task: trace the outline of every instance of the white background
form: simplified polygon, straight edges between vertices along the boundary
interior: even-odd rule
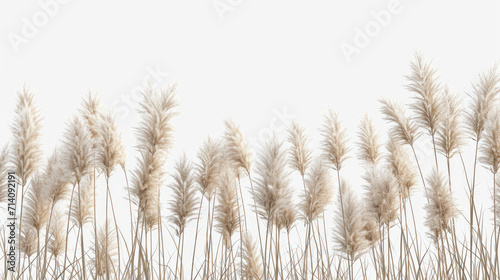
[[[479,73],[486,71],[500,58],[500,5],[498,1],[278,1],[213,0],[199,1],[69,1],[56,7],[43,23],[44,4],[50,1],[1,1],[0,8],[0,146],[9,142],[16,93],[26,84],[35,93],[44,119],[43,150],[49,153],[58,143],[66,122],[81,104],[81,99],[88,90],[97,91],[105,105],[123,113],[116,118],[128,149],[128,170],[135,168],[134,129],[138,120],[133,101],[127,106],[123,98],[135,99],[134,95],[152,69],[160,69],[162,79],[153,82],[164,84],[177,81],[179,87],[180,115],[174,120],[176,142],[170,163],[184,150],[192,159],[207,134],[218,136],[222,131],[224,117],[231,116],[239,123],[251,143],[255,143],[272,128],[282,130],[286,120],[280,115],[292,115],[304,124],[316,145],[323,114],[329,106],[340,113],[352,139],[354,140],[358,121],[366,111],[371,114],[384,132],[385,126],[380,119],[378,100],[384,95],[407,103],[409,94],[404,87],[414,52],[419,51],[433,61],[443,82],[464,95],[471,92],[471,82],[476,81]],[[354,46],[358,28],[362,30],[374,22],[373,14],[387,9],[388,5],[396,5],[398,9],[358,52],[347,58],[339,47],[344,43]],[[346,163],[346,177],[361,191],[360,169],[354,159]],[[23,36],[27,21],[36,24],[36,31],[18,45],[12,43],[14,36]],[[420,155],[424,166],[433,162],[431,154]],[[230,5],[230,10],[220,13],[213,4]],[[464,197],[463,185],[457,185],[456,197]],[[116,174],[117,190],[123,185],[122,174]],[[485,172],[482,181],[488,187],[489,180]],[[457,164],[453,169],[460,173],[461,167]],[[486,188],[478,190],[487,194]]]

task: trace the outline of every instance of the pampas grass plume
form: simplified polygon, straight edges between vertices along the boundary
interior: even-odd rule
[[[172,198],[168,204],[168,208],[172,214],[169,219],[174,225],[177,236],[183,233],[186,225],[192,218],[195,214],[197,203],[195,185],[195,181],[192,163],[188,161],[188,160],[184,154],[175,164],[175,172],[172,176],[174,181],[170,186],[173,192]]]
[[[42,158],[42,154],[40,142],[41,134],[41,118],[33,93],[30,92],[28,87],[25,86],[22,91],[18,92],[17,99],[17,106],[15,110],[15,118],[14,123],[11,127],[13,136],[11,159],[16,171],[16,175],[22,185],[26,185],[30,177],[36,173],[41,164]]]
[[[338,113],[334,113],[329,107],[327,114],[325,115],[324,122],[321,132],[322,139],[321,146],[324,155],[328,163],[332,165],[335,170],[340,170],[344,161],[347,159],[347,153],[349,152],[349,148],[347,146],[348,139],[346,130],[342,126],[341,121],[339,118]]]
[[[288,129],[288,137],[287,139],[291,146],[290,150],[291,160],[290,160],[292,168],[300,173],[303,178],[312,160],[312,151],[308,148],[309,140],[305,133],[305,129],[299,124],[295,121],[292,121]]]
[[[304,193],[302,196],[300,207],[306,222],[310,223],[322,215],[326,208],[331,202],[333,195],[333,181],[328,169],[319,158],[314,161],[312,166],[306,177],[305,184],[306,188]]]
[[[247,175],[250,172],[252,163],[252,155],[245,140],[242,132],[239,126],[230,119],[226,119],[224,122],[225,128],[224,136],[225,144],[225,149],[226,155],[231,164],[235,170],[238,177],[244,171]]]

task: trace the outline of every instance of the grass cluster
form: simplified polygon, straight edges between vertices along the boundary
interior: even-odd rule
[[[412,101],[405,105],[390,99],[380,99],[381,114],[387,123],[387,141],[383,141],[372,119],[367,115],[360,121],[355,140],[351,141],[339,115],[330,109],[325,115],[316,148],[302,125],[295,121],[289,123],[286,139],[273,135],[256,151],[251,151],[239,126],[229,118],[224,122],[225,132],[219,137],[207,137],[193,160],[184,155],[177,159],[170,159],[174,136],[172,121],[177,114],[177,86],[145,89],[138,113],[141,119],[136,131],[136,166],[126,166],[126,150],[112,112],[104,107],[95,95],[89,94],[74,117],[69,120],[60,144],[46,159],[40,145],[42,120],[33,94],[26,87],[18,93],[11,142],[0,152],[0,200],[3,206],[7,200],[7,173],[14,170],[19,185],[16,206],[18,221],[17,267],[14,273],[8,271],[6,226],[1,226],[1,279],[357,279],[496,279],[500,277],[498,246],[500,237],[500,182],[496,178],[500,165],[500,113],[498,101],[500,86],[496,67],[481,75],[464,99],[442,83],[432,65],[418,54],[410,64],[407,87]],[[353,187],[344,173],[348,158],[355,158],[360,162],[358,173],[363,179],[363,188]],[[431,142],[427,152],[433,157],[431,168],[424,167],[416,145],[425,139]],[[110,189],[120,187],[113,182],[118,175],[124,177],[123,197],[116,197]],[[491,175],[491,184],[478,184],[477,177],[483,167]],[[457,202],[456,195],[465,189],[469,203],[464,207]],[[117,200],[127,200],[127,209],[117,209]],[[414,205],[420,196],[425,200],[423,210]],[[416,219],[417,213],[425,211],[424,220]],[[97,211],[97,201],[103,201],[102,211]],[[129,217],[129,224],[121,224],[124,215]],[[175,161],[173,168],[167,168],[168,161]]]

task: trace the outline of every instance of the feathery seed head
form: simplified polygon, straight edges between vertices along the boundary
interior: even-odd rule
[[[220,175],[223,170],[223,167],[225,158],[220,142],[216,141],[209,137],[208,137],[203,144],[200,150],[197,155],[199,162],[196,166],[197,174],[197,182],[201,188],[203,195],[209,200],[211,200],[212,196],[216,189],[219,184]]]
[[[465,142],[461,120],[461,115],[462,111],[460,107],[461,101],[458,95],[450,93],[449,87],[445,87],[443,92],[444,96],[443,107],[444,108],[442,125],[438,129],[436,137],[436,144],[439,152],[441,152],[446,158],[451,158],[458,152]]]
[[[399,191],[404,199],[408,198],[413,190],[417,184],[417,172],[414,166],[410,160],[411,156],[407,150],[405,146],[403,146],[392,139],[390,139],[387,144],[387,161],[388,167],[397,181]]]
[[[288,129],[288,136],[287,140],[291,145],[290,151],[291,159],[291,164],[293,169],[298,171],[304,177],[312,159],[311,153],[312,154],[311,150],[307,147],[310,141],[305,133],[305,129],[299,124],[295,121],[292,121],[290,126]]]
[[[393,125],[392,126],[389,132],[391,138],[408,145],[413,145],[415,141],[420,135],[417,129],[417,126],[415,122],[409,118],[406,117],[406,111],[404,106],[398,103],[392,101],[388,99],[383,99],[379,101],[383,104],[381,110],[385,120]]]
[[[363,210],[364,206],[360,206],[360,202],[349,184],[342,180],[339,187],[342,192],[342,196],[339,196],[339,201],[335,221],[336,226],[335,229],[334,241],[337,245],[337,249],[348,256],[352,259],[357,259],[370,246],[366,238],[367,235],[365,231],[365,222],[363,216]]]
[[[459,214],[446,179],[445,176],[439,173],[434,169],[431,174],[427,179],[429,187],[428,197],[429,201],[425,208],[427,212],[426,220],[426,224],[429,228],[431,232],[431,237],[437,242],[444,232],[451,230],[452,220]]]
[[[484,141],[481,147],[481,156],[479,159],[493,174],[497,173],[500,167],[500,110],[495,110],[490,113],[490,115],[485,125],[483,136]]]
[[[366,187],[367,191],[367,207],[371,213],[373,213],[380,225],[393,223],[397,218],[399,213],[400,201],[400,194],[397,180],[389,170],[385,168],[377,168],[368,172],[365,179],[369,183]]]
[[[227,119],[224,123],[226,128],[224,133],[225,147],[225,151],[229,161],[235,170],[237,175],[240,176],[243,172],[248,174],[250,172],[252,161],[252,155],[244,138],[243,134],[238,125],[234,123],[231,119]]]
[[[373,123],[372,119],[366,114],[360,122],[358,135],[359,139],[358,146],[360,150],[358,156],[360,160],[371,166],[376,166],[381,158],[381,154],[380,149],[381,145],[379,142],[379,136]]]
[[[119,132],[115,122],[114,116],[110,111],[103,115],[103,116],[99,126],[99,134],[101,138],[97,148],[97,163],[108,179],[110,177],[112,172],[117,165],[119,165],[124,168],[126,160],[126,156],[125,147],[122,141],[121,133]]]
[[[195,180],[193,172],[193,164],[187,160],[185,153],[176,163],[175,168],[175,172],[172,176],[174,181],[170,186],[173,192],[173,196],[168,205],[172,214],[169,218],[174,225],[176,234],[179,235],[183,233],[186,225],[192,218],[195,214],[197,205],[196,191],[194,187]]]
[[[91,171],[92,163],[92,156],[93,152],[92,145],[89,141],[90,135],[88,130],[84,122],[78,117],[76,116],[71,119],[69,124],[65,132],[63,141],[64,145],[64,149],[63,156],[66,162],[65,163],[67,169],[72,175],[74,181],[78,183]]]
[[[243,280],[259,280],[263,278],[263,273],[262,264],[260,260],[260,255],[257,249],[257,244],[251,238],[250,234],[247,233],[243,235],[242,246],[241,250],[242,250],[243,259],[243,263],[241,266],[241,274]]]
[[[83,225],[93,220],[94,186],[93,176],[87,174],[79,184],[78,189],[74,193],[73,201],[70,212],[71,218],[74,224],[75,224],[82,229]]]
[[[227,169],[221,174],[220,183],[220,190],[218,193],[218,204],[216,208],[217,215],[216,215],[215,219],[217,223],[216,227],[219,233],[223,236],[225,244],[227,248],[231,248],[231,238],[234,232],[238,229],[240,222],[237,191],[237,182],[233,172]]]
[[[500,92],[500,85],[499,87],[500,77],[497,72],[497,64],[487,73],[481,74],[477,83],[473,85],[473,92],[469,95],[473,101],[470,105],[470,111],[466,113],[465,122],[469,132],[474,141],[479,141],[482,136],[486,121],[490,112],[497,100]]]
[[[305,181],[306,188],[301,201],[300,207],[305,220],[308,224],[312,222],[323,214],[326,208],[331,202],[333,195],[333,181],[328,169],[324,164],[322,160],[318,158],[314,161]]]
[[[256,166],[256,171],[257,175],[254,201],[258,209],[258,214],[263,218],[274,223],[283,213],[286,206],[292,204],[292,192],[289,184],[290,180],[289,177],[290,173],[287,169],[287,160],[286,151],[283,147],[283,142],[279,142],[275,136],[265,141],[261,149]]]
[[[422,54],[415,53],[415,61],[411,62],[410,64],[412,72],[407,78],[410,82],[407,87],[408,90],[415,94],[411,97],[415,100],[410,106],[413,110],[415,114],[415,119],[419,126],[425,129],[427,129],[430,135],[435,135],[435,134],[442,119],[443,109],[443,102],[440,94],[441,86],[436,75],[436,69],[432,67],[431,63],[424,61]]]
[[[11,127],[13,136],[12,145],[11,161],[15,169],[16,175],[19,180],[21,185],[26,185],[31,176],[36,173],[41,164],[42,158],[42,152],[40,143],[41,133],[41,117],[34,96],[25,85],[22,91],[18,92],[14,123]]]
[[[347,146],[348,139],[347,138],[347,133],[340,120],[337,113],[335,113],[329,108],[328,112],[325,116],[325,120],[321,133],[323,139],[321,145],[324,155],[328,163],[336,170],[340,170],[344,161],[348,158],[347,154],[350,150]]]

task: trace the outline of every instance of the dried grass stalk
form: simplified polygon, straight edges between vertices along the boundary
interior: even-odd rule
[[[8,170],[9,158],[9,149],[7,145],[1,150],[0,155],[0,204],[2,208],[6,200],[8,195],[7,188],[7,179],[9,168]]]
[[[99,227],[97,234],[97,238],[95,235],[93,238],[93,242],[97,242],[98,250],[98,255],[96,256],[95,248],[95,244],[92,244],[90,248],[93,256],[94,256],[91,260],[92,265],[96,275],[101,277],[105,276],[118,275],[118,249],[116,237],[116,234],[113,229],[109,230],[110,229],[106,230],[105,227]],[[105,235],[107,230],[107,236]]]

